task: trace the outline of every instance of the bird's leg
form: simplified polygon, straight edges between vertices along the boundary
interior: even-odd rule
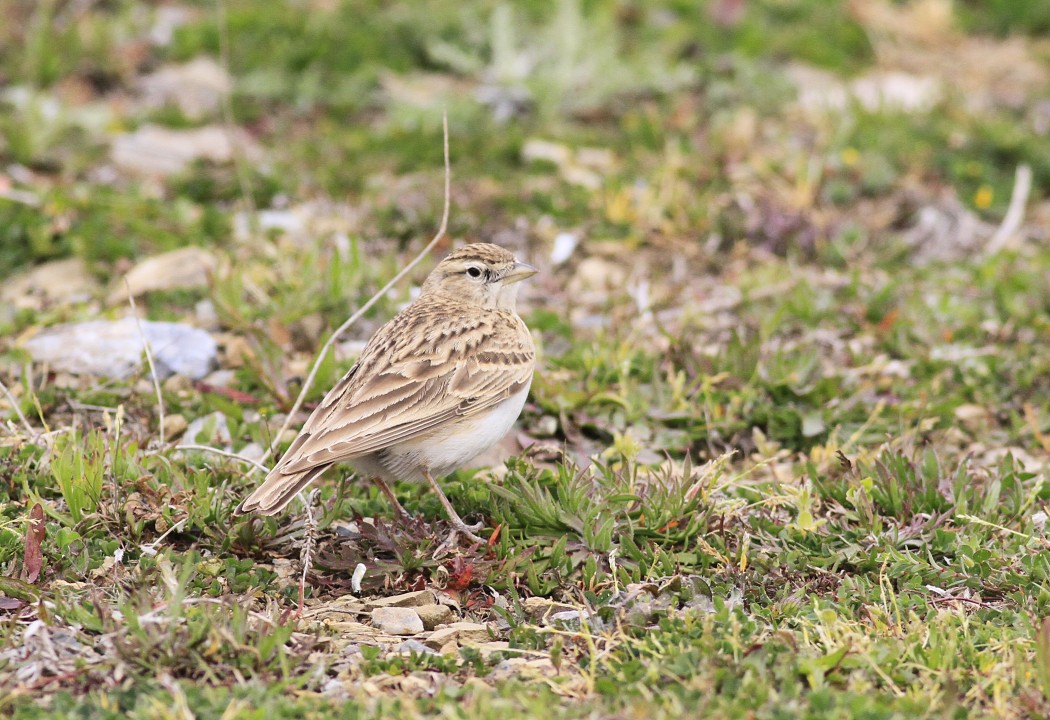
[[[482,527],[482,522],[472,526],[467,525],[460,517],[434,479],[429,470],[423,469],[423,474],[438,497],[448,516],[455,532],[461,532],[472,541],[478,543],[486,543],[484,539],[474,533]]]
[[[399,521],[406,524],[410,520],[410,516],[397,499],[392,490],[380,475],[375,475],[371,478],[380,490],[387,498],[391,504]]]

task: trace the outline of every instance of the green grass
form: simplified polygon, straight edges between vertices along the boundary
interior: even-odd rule
[[[846,81],[882,66],[883,31],[864,26],[846,2],[750,0],[738,23],[717,25],[711,4],[551,0],[520,3],[434,1],[426,7],[358,1],[282,5],[224,2],[225,40],[214,3],[200,3],[166,48],[139,43],[153,16],[137,3],[16,5],[17,22],[0,28],[0,78],[29,92],[0,98],[0,285],[51,259],[83,258],[100,289],[75,303],[30,294],[0,308],[0,374],[31,430],[0,400],[0,713],[17,718],[747,717],[760,718],[1037,718],[1050,710],[1050,578],[1044,526],[1050,506],[1050,257],[1042,231],[1050,171],[1036,81],[1019,105],[975,110],[953,92],[922,113],[852,108],[825,116],[800,111],[784,63],[811,63]],[[511,244],[544,269],[527,290],[522,313],[536,338],[541,364],[516,433],[538,443],[492,471],[460,470],[443,484],[464,518],[484,521],[490,546],[435,555],[448,529],[438,501],[407,482],[393,488],[415,520],[398,526],[383,496],[342,467],[325,475],[308,520],[298,501],[276,518],[235,518],[233,508],[260,479],[245,463],[159,444],[160,414],[148,371],[122,382],[68,376],[31,363],[20,342],[46,325],[126,313],[105,297],[135,261],[189,244],[205,247],[218,259],[207,286],[149,293],[137,305],[151,319],[193,322],[214,315],[229,389],[172,379],[161,384],[164,413],[190,421],[217,412],[226,418],[234,451],[271,444],[325,338],[402,267],[434,231],[441,215],[441,108],[449,111],[453,173],[451,236]],[[149,180],[107,167],[111,137],[152,122],[177,129],[223,122],[222,113],[191,122],[177,107],[136,107],[136,81],[163,64],[223,53],[227,43],[233,117],[264,150],[262,162],[195,163],[176,176]],[[379,597],[423,588],[445,591],[461,619],[488,623],[497,646],[465,647],[441,656],[364,632],[346,596]],[[1032,238],[991,255],[960,246],[967,224],[940,226],[947,259],[930,260],[909,244],[923,209],[995,227],[1004,217],[1020,162],[1034,170],[1024,234]],[[956,2],[953,32],[1022,43],[1038,61],[1042,4]],[[363,341],[406,300],[432,263],[428,259],[344,338]],[[284,208],[307,222],[302,233],[244,231],[240,212]],[[306,402],[315,404],[348,368],[350,347],[326,356]],[[558,232],[584,238],[571,259],[555,267],[546,260]],[[535,138],[562,145],[568,160],[527,161],[522,151]],[[26,543],[34,506],[46,517],[39,569]],[[535,613],[535,597],[584,614],[554,622]],[[306,535],[311,537],[303,617],[295,616]],[[368,566],[360,594],[350,588],[357,563]]]

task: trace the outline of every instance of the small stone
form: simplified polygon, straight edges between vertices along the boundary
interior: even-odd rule
[[[199,159],[219,163],[231,162],[239,151],[250,161],[261,160],[261,151],[246,131],[238,129],[232,132],[218,124],[190,129],[173,129],[147,124],[132,132],[118,135],[111,141],[111,160],[122,171],[150,176],[166,176],[184,171],[192,162]]]
[[[337,678],[330,678],[323,686],[321,692],[325,696],[342,698],[347,695],[344,682]]]
[[[954,412],[955,417],[963,428],[972,432],[981,430],[986,428],[993,419],[992,413],[986,407],[973,404],[964,404],[957,407]]]
[[[367,601],[365,607],[369,610],[380,608],[398,607],[405,608],[409,607],[414,608],[426,605],[431,605],[435,604],[435,597],[432,591],[428,590],[421,590]]]
[[[344,637],[359,639],[371,640],[377,633],[376,629],[370,626],[355,621],[351,621],[324,619],[323,621],[325,626]]]
[[[523,609],[527,617],[533,621],[542,620],[556,613],[576,610],[571,606],[540,597],[529,597],[523,603]]]
[[[461,645],[474,645],[491,641],[490,629],[485,625],[468,622],[455,622],[435,630],[425,642],[431,648],[443,648],[448,642],[455,642]]]
[[[194,420],[187,428],[185,434],[186,441],[190,443],[207,445],[216,447],[229,445],[232,441],[230,432],[225,415],[217,411],[210,414]]]
[[[421,642],[415,639],[409,639],[402,643],[398,648],[398,652],[404,654],[410,654],[414,653],[418,655],[433,655],[437,654],[434,650],[428,647]]]
[[[213,372],[206,376],[203,381],[206,384],[218,388],[227,388],[236,383],[236,374],[234,370],[226,369],[221,369]]]
[[[218,330],[221,325],[214,303],[209,299],[203,299],[196,303],[194,307],[194,314],[196,325],[199,327],[211,330]]]
[[[453,621],[455,616],[451,608],[444,605],[431,604],[417,607],[415,609],[427,630],[432,630],[439,625]]]
[[[439,649],[444,655],[445,651],[444,647],[449,644],[457,645],[457,641],[458,635],[455,631],[444,628],[435,630],[425,642],[430,648]]]
[[[169,440],[177,438],[188,428],[188,422],[185,417],[180,414],[166,415],[163,424],[165,437]]]
[[[223,366],[236,369],[242,367],[248,363],[255,355],[254,351],[247,339],[241,336],[230,334],[225,334],[220,336],[224,350],[222,358],[222,362]]]
[[[85,262],[78,257],[44,263],[28,271],[6,279],[0,291],[0,305],[10,304],[18,308],[41,309],[47,302],[65,302],[69,303],[86,301],[97,291],[99,284],[89,271]]]
[[[506,641],[490,641],[488,642],[484,642],[474,646],[476,650],[478,650],[483,658],[487,658],[494,653],[499,652],[505,652],[510,650],[510,643]]]
[[[491,640],[491,634],[488,627],[483,624],[467,622],[461,622],[450,623],[446,628],[456,630],[458,634],[458,639],[460,644],[471,644],[484,643]]]
[[[109,299],[110,303],[126,301],[128,287],[135,297],[151,291],[157,291],[206,287],[217,263],[215,257],[208,251],[193,245],[144,259],[135,265],[125,276],[126,283],[120,282],[115,288]]]
[[[377,607],[370,612],[373,624],[383,632],[392,635],[415,635],[424,631],[423,623],[414,610],[408,607]]]
[[[178,394],[182,394],[190,392],[193,388],[193,383],[189,378],[183,375],[172,375],[163,382],[162,386],[165,393]]]
[[[535,436],[545,438],[555,436],[558,430],[558,419],[550,415],[544,415],[537,421],[532,430]]]
[[[181,65],[164,65],[154,72],[139,79],[137,84],[145,107],[152,109],[161,108],[167,105],[176,105],[187,118],[200,120],[220,110],[222,98],[230,92],[232,81],[225,69],[211,58],[202,56]]]

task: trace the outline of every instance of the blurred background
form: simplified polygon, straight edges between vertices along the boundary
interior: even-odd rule
[[[1046,93],[1050,3],[964,0],[829,0],[580,0],[379,2],[323,0],[260,2],[3,1],[5,22],[0,30],[0,274],[55,258],[79,256],[97,276],[128,259],[189,244],[230,247],[241,236],[318,222],[323,214],[342,217],[345,232],[371,242],[419,240],[434,228],[440,202],[441,110],[449,110],[455,177],[452,235],[480,238],[515,230],[535,242],[563,228],[590,240],[663,245],[688,254],[744,241],[780,253],[840,251],[923,226],[915,241],[974,243],[979,222],[996,222],[1007,207],[1017,164],[1030,163],[1039,189],[1050,179],[1050,105]],[[238,236],[237,213],[312,204],[312,209],[250,221]]]

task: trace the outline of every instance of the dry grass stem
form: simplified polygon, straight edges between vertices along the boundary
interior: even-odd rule
[[[197,444],[180,444],[173,449],[176,450],[193,450],[211,453],[249,464],[265,473],[269,473],[269,468],[258,462],[238,454],[209,446]]]
[[[298,600],[297,617],[302,615],[305,597],[306,578],[312,563],[313,553],[316,546],[318,527],[313,508],[320,490],[314,488],[304,500],[306,514],[304,540],[300,555],[302,567],[298,591]]]
[[[140,338],[142,342],[156,395],[159,420],[159,435],[161,447],[165,444],[165,419],[163,399],[161,388],[154,363],[150,344],[147,339],[143,330],[130,284],[125,276],[124,282],[133,315]]]
[[[321,363],[334,343],[367,311],[418,264],[437,244],[445,236],[450,212],[450,170],[448,116],[446,111],[443,116],[444,186],[444,203],[442,216],[439,228],[429,243],[399,272],[332,333],[319,352],[296,400],[280,430],[276,433],[270,447],[260,460],[264,462],[276,449],[284,432],[288,429],[313,383]]]

